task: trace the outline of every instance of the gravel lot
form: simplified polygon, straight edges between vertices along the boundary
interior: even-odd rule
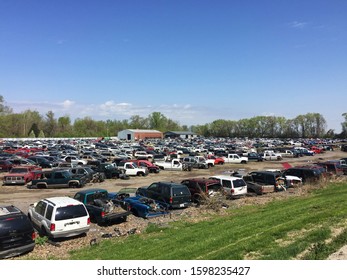
[[[55,244],[46,243],[42,246],[36,246],[33,252],[15,259],[66,259],[68,256],[67,251],[78,248],[84,246],[90,246],[90,242],[99,242],[104,234],[108,234],[115,238],[118,235],[136,234],[140,234],[146,227],[150,223],[165,224],[173,220],[186,219],[192,219],[197,220],[206,215],[201,215],[201,212],[213,212],[217,211],[222,216],[225,210],[221,207],[215,207],[203,206],[201,207],[192,207],[182,210],[178,210],[172,211],[171,215],[154,218],[147,220],[133,216],[129,216],[127,222],[103,227],[92,224],[90,232],[85,236],[61,241]],[[346,156],[346,153],[338,151],[330,151],[313,157],[304,157],[297,159],[285,159],[281,161],[265,162],[258,163],[252,162],[244,165],[228,164],[221,166],[217,166],[204,170],[197,170],[181,172],[167,171],[162,171],[158,174],[150,174],[146,177],[132,177],[128,180],[115,179],[107,180],[101,183],[90,183],[83,188],[97,187],[104,188],[111,192],[117,192],[120,188],[127,187],[139,187],[148,185],[156,181],[170,181],[179,182],[185,178],[198,177],[207,177],[231,170],[245,169],[246,171],[266,169],[282,169],[282,163],[287,162],[293,165],[307,163],[321,159],[337,159]],[[0,204],[12,204],[27,212],[29,204],[33,203],[42,198],[57,196],[73,196],[77,189],[29,189],[24,186],[0,186]],[[237,200],[227,201],[228,207],[239,207],[250,204],[262,204],[274,199],[281,199],[290,196],[301,195],[305,192],[305,188],[300,188],[281,193],[276,193],[255,197],[247,197]],[[328,259],[342,259],[347,260],[347,246],[334,254]]]

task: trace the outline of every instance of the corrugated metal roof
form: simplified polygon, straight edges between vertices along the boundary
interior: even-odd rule
[[[167,131],[169,132],[165,132],[165,134],[169,134],[184,135],[196,135],[198,134],[188,131]]]

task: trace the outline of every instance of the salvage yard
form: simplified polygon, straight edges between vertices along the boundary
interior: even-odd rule
[[[153,227],[167,227],[171,221],[189,221],[195,223],[201,221],[208,220],[213,216],[226,216],[230,215],[230,209],[241,209],[245,206],[264,205],[276,201],[292,197],[302,197],[309,193],[315,186],[306,185],[301,188],[290,189],[285,192],[270,193],[262,196],[249,196],[234,200],[221,200],[212,198],[211,202],[199,207],[190,207],[183,210],[172,210],[170,215],[154,218],[147,220],[130,215],[125,223],[114,224],[109,226],[99,226],[92,224],[91,228],[86,236],[55,242],[41,242],[44,244],[35,246],[34,251],[17,259],[66,259],[70,258],[69,251],[100,244],[102,240],[108,239],[123,238],[128,235],[130,236],[143,234],[148,226]],[[228,171],[242,169],[249,171],[267,169],[282,169],[282,163],[287,162],[292,165],[307,163],[321,159],[336,159],[346,156],[345,152],[336,151],[331,151],[311,157],[293,158],[280,161],[253,162],[246,164],[227,164],[206,169],[195,169],[191,171],[162,171],[158,174],[150,174],[145,177],[132,177],[128,180],[114,179],[108,179],[101,183],[89,183],[83,188],[89,188],[94,187],[103,188],[111,192],[116,192],[125,187],[137,187],[146,186],[157,181],[169,181],[180,182],[184,179],[196,177],[207,177]],[[30,189],[23,186],[1,186],[0,191],[0,204],[12,204],[27,212],[29,204],[33,203],[40,199],[55,196],[73,196],[77,191],[77,189]],[[331,229],[337,235],[341,232],[346,229],[346,225],[340,222],[338,226]],[[256,259],[258,253],[255,250],[242,258]],[[202,259],[218,258],[218,255],[204,255]],[[293,229],[291,233],[294,239],[299,235],[300,230],[296,231]],[[346,175],[336,180],[338,182],[346,182]],[[276,242],[281,242],[284,244],[289,241],[283,237],[282,242],[279,237]],[[333,258],[343,259],[342,253],[333,256]],[[129,259],[137,257],[129,255]],[[119,258],[126,258],[124,255]]]

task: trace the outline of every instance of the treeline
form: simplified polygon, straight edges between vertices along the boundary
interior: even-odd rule
[[[191,131],[206,137],[272,137],[281,138],[320,137],[346,137],[347,121],[347,113],[343,114],[346,120],[342,124],[343,132],[339,135],[335,135],[333,130],[327,130],[327,126],[326,121],[322,115],[318,113],[308,113],[304,115],[300,115],[292,119],[287,119],[283,117],[267,116],[259,116],[247,119],[236,120],[238,121],[220,119],[207,124],[188,127],[168,118],[159,112],[154,112],[144,118],[137,115],[132,116],[129,120],[113,120],[99,121],[91,119],[90,117],[78,118],[72,121],[68,115],[62,117],[56,118],[53,112],[49,110],[43,117],[38,111],[27,110],[21,113],[13,113],[12,109],[4,105],[4,101],[2,96],[0,96],[0,138],[45,137],[105,137],[116,136],[119,131],[126,129],[155,129],[163,132],[170,131]]]

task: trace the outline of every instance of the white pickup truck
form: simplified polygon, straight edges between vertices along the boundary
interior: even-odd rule
[[[215,160],[213,159],[208,159],[203,156],[195,156],[195,158],[198,162],[205,163],[206,163],[208,167],[213,167],[215,164]]]
[[[138,167],[135,163],[131,162],[120,162],[118,166],[117,167],[122,170],[122,169],[124,170],[126,175],[131,176],[147,176],[149,173],[148,169],[144,167]]]
[[[182,163],[179,159],[173,159],[170,161],[158,161],[153,164],[157,165],[160,169],[164,170],[175,171],[186,171],[191,170],[191,166],[187,164]]]
[[[238,154],[229,154],[225,156],[223,156],[223,158],[226,164],[227,163],[241,163],[243,164],[248,163],[248,158],[243,156],[239,156]]]
[[[264,153],[262,155],[263,159],[266,160],[272,161],[273,160],[282,160],[283,157],[282,156],[280,153],[276,153],[273,151],[264,151]]]

